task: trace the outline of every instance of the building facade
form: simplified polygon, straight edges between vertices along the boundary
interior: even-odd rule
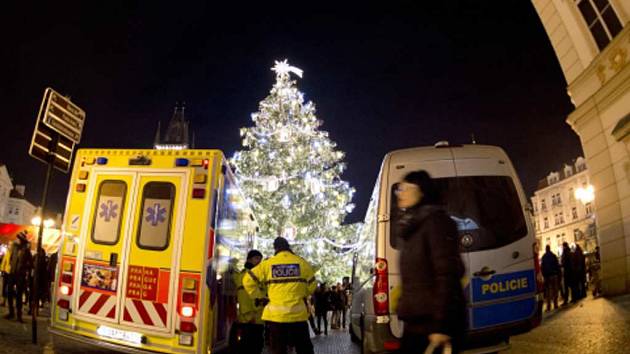
[[[0,221],[5,215],[7,210],[7,206],[9,199],[10,192],[13,190],[13,184],[9,175],[6,165],[0,163]]]
[[[593,201],[583,197],[583,192],[588,190],[590,184],[588,172],[584,158],[578,157],[573,164],[566,164],[558,171],[553,171],[544,179],[539,182],[538,188],[531,199],[536,236],[541,254],[548,244],[557,255],[561,254],[563,242],[579,245],[586,252],[593,252],[597,246],[596,229]]]
[[[14,189],[10,192],[5,215],[2,222],[21,225],[30,225],[32,219],[35,215],[37,208],[25,198],[25,185],[16,185]]]
[[[601,270],[602,288],[605,294],[611,295],[630,292],[630,46],[630,0],[531,0],[548,35],[567,82],[567,90],[575,109],[567,118],[567,122],[579,136],[589,168],[590,181],[596,194],[594,202],[602,264]]]

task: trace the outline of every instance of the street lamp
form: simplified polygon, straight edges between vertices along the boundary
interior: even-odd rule
[[[575,192],[575,198],[579,200],[584,204],[591,203],[594,199],[594,187],[590,184],[585,187],[579,187]]]
[[[40,216],[36,216],[31,219],[31,224],[37,227],[41,226],[42,224],[42,219]],[[54,226],[55,225],[55,221],[53,219],[49,218],[45,220],[43,220],[43,224],[44,228],[50,228]]]
[[[32,226],[33,225],[39,227],[41,224],[42,220],[40,216],[36,216],[31,219]]]
[[[55,221],[49,218],[49,219],[44,220],[44,222],[43,223],[45,228],[51,228],[55,225]]]
[[[584,187],[579,187],[575,192],[575,198],[581,201],[584,206],[586,206],[593,201],[595,196],[594,193],[594,187],[589,184]],[[589,230],[589,235],[584,240],[585,251],[588,251],[589,238],[593,237]],[[594,222],[595,220],[594,215],[590,215],[592,219],[592,223],[588,226],[589,228],[594,226]],[[586,209],[587,216],[592,213],[592,209],[588,208]]]

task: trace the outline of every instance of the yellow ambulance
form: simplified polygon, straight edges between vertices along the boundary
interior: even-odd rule
[[[64,220],[64,237],[60,249],[50,330],[54,338],[61,337],[127,353],[214,353],[227,347],[230,326],[236,318],[236,293],[232,274],[242,268],[247,252],[252,246],[257,229],[256,220],[249,207],[222,152],[217,150],[116,150],[78,149],[71,177]],[[67,340],[54,342],[68,344]]]

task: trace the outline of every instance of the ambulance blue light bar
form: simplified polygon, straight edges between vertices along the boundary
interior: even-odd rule
[[[108,160],[106,157],[98,157],[96,160],[96,164],[100,165],[104,165],[107,164]]]
[[[189,165],[189,160],[184,158],[177,158],[175,161],[175,166],[178,167],[185,167]]]

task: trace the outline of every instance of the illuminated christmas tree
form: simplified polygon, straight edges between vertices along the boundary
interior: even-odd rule
[[[319,129],[323,122],[316,117],[314,104],[309,101],[305,103],[304,96],[296,87],[296,81],[291,79],[291,73],[302,78],[302,70],[289,65],[286,60],[281,62],[276,61],[272,70],[276,75],[276,81],[269,94],[259,105],[259,111],[251,115],[254,126],[240,129],[244,150],[236,153],[232,159],[242,187],[248,197],[260,224],[260,233],[257,246],[270,254],[272,240],[278,236],[285,236],[293,246],[294,251],[304,257],[319,269],[318,278],[330,281],[339,281],[340,277],[349,275],[351,255],[349,249],[355,236],[356,226],[341,227],[341,223],[354,206],[351,202],[354,190],[340,177],[346,166],[343,161],[344,153],[336,149],[336,144],[329,139],[327,132]]]

